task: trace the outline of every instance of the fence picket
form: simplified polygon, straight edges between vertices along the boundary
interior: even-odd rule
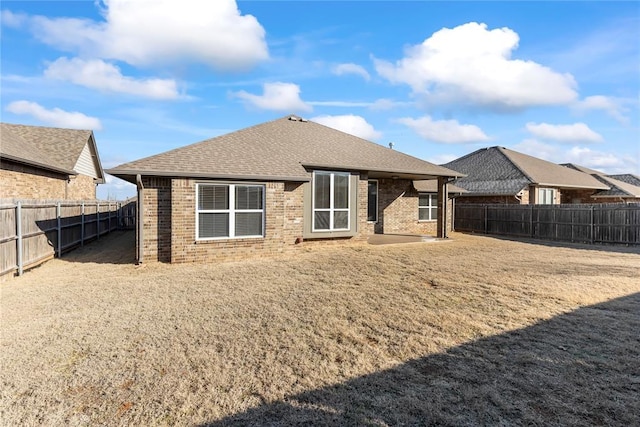
[[[493,205],[457,204],[454,221],[456,230],[524,237],[532,237],[541,239],[573,242],[640,245],[640,203],[631,203],[627,204],[561,205]]]
[[[100,218],[100,202],[92,203],[87,207],[95,206],[96,210],[94,219],[87,215],[85,202],[65,201],[1,200],[0,211],[3,219],[0,225],[0,276],[14,272],[20,275],[27,269],[55,256],[60,257],[64,252],[83,245],[88,241],[99,238],[101,229],[101,222],[107,221],[104,234],[119,229],[130,229],[135,227],[136,213],[136,202],[131,200],[123,203],[111,203],[101,205],[107,208],[106,217]],[[90,232],[92,223],[95,223],[96,234]],[[116,218],[116,225],[112,227],[112,218]]]

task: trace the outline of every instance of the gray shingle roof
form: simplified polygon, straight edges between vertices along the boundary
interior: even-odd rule
[[[636,175],[630,174],[618,174],[614,175],[606,175],[610,177],[626,183],[640,187],[640,177]]]
[[[611,176],[606,175],[602,172],[571,163],[561,165],[563,166],[589,174],[601,182],[609,187],[609,189],[597,192],[593,197],[600,198],[618,197],[631,198],[640,198],[640,187],[623,181]]]
[[[531,156],[501,147],[490,147],[481,149],[448,163],[442,166],[459,171],[468,176],[457,179],[456,184],[470,192],[465,195],[515,195],[530,184],[563,188],[609,189],[609,187],[588,174],[577,171]]]
[[[111,174],[130,181],[134,180],[136,174],[162,176],[182,176],[212,178],[308,181],[310,176],[309,169],[318,168],[369,171],[370,175],[382,177],[391,174],[410,179],[429,178],[440,176],[460,176],[457,172],[430,163],[343,132],[294,116],[285,117],[260,124],[207,140],[121,165],[106,171]]]
[[[93,141],[92,130],[81,130],[0,123],[0,157],[65,174],[76,174],[74,168],[83,149],[88,142]],[[99,172],[102,176],[101,167]]]

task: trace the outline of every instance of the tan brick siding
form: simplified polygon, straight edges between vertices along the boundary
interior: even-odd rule
[[[378,224],[367,223],[367,175],[361,174],[358,181],[357,196],[358,222],[356,235],[352,237],[324,239],[302,239],[304,228],[304,186],[310,183],[269,182],[265,184],[265,238],[205,240],[196,241],[196,184],[201,181],[191,179],[143,178],[144,191],[143,202],[143,239],[144,261],[155,261],[177,263],[230,261],[299,251],[308,246],[327,245],[362,244],[379,226],[386,229],[386,222],[382,225],[382,221],[389,221],[389,227],[399,233],[435,234],[436,222],[418,222],[418,194],[409,180],[379,180],[380,217]]]
[[[96,200],[96,185],[91,177],[81,175],[73,176],[69,179],[68,175],[58,174],[30,166],[3,160],[0,167],[0,198],[9,199],[76,200]]]

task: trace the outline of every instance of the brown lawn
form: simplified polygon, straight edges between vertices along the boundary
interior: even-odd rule
[[[133,233],[117,233],[1,284],[0,418],[3,425],[293,425],[439,425],[640,425],[640,249],[608,247],[566,247],[457,234],[448,242],[315,249],[276,259],[207,265],[131,265]]]

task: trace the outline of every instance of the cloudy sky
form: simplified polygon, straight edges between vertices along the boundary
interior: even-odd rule
[[[197,0],[2,1],[1,121],[36,125],[94,129],[103,166],[107,168],[293,113],[385,145],[392,141],[396,149],[440,165],[482,147],[499,145],[556,162],[572,162],[611,173],[640,173],[640,2],[529,2],[269,1]],[[110,176],[107,184],[99,187],[98,197],[122,199],[135,193],[132,187]]]

